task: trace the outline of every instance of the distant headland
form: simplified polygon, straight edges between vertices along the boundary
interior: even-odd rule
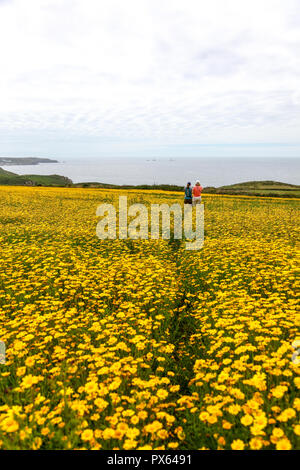
[[[37,165],[41,163],[58,163],[58,161],[56,160],[51,159],[47,158],[31,157],[0,157],[0,165]]]

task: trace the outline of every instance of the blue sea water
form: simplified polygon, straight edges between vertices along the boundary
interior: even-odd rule
[[[198,178],[203,186],[221,186],[248,181],[271,180],[294,184],[300,184],[300,158],[270,158],[246,157],[240,158],[236,157],[180,158],[110,158],[65,160],[55,157],[60,163],[45,163],[37,165],[11,166],[1,166],[5,169],[20,174],[57,174],[69,177],[74,183],[81,182],[100,182],[104,183],[137,185],[138,184],[166,184],[185,185],[188,180],[193,184]]]

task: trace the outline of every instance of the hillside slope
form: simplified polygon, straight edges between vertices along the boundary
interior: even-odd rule
[[[68,178],[63,176],[57,175],[19,175],[9,171],[5,170],[0,167],[0,185],[15,185],[38,186],[70,186],[74,183]]]
[[[270,196],[274,197],[278,196],[293,197],[300,197],[300,186],[291,184],[266,180],[268,181],[255,181],[245,182],[229,185],[224,186],[217,188],[211,187],[205,188],[205,192],[220,194],[238,194],[243,195],[266,196]]]

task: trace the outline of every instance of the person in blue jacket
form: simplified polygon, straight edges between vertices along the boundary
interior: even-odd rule
[[[185,194],[184,203],[187,204],[192,204],[192,191],[191,184],[192,183],[188,182],[186,187],[185,188]]]

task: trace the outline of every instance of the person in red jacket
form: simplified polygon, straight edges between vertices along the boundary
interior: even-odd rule
[[[201,186],[199,181],[196,181],[195,187],[194,185],[192,192],[193,194],[193,206],[201,203],[201,196],[203,189],[203,187]]]

